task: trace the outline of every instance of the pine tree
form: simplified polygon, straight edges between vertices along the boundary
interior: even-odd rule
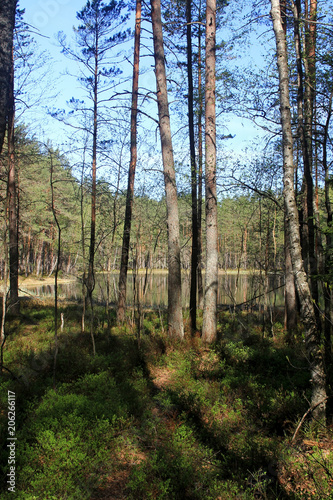
[[[125,318],[126,292],[127,278],[127,272],[129,252],[131,226],[134,191],[134,184],[137,156],[137,119],[139,70],[140,48],[141,16],[141,0],[136,0],[136,7],[135,35],[134,48],[134,61],[133,68],[132,91],[131,118],[130,161],[130,165],[128,175],[128,181],[124,227],[119,280],[119,289],[117,313],[117,318],[118,322],[123,322]]]
[[[218,276],[218,258],[217,209],[216,172],[216,135],[215,94],[216,34],[216,0],[207,0],[206,5],[206,51],[205,82],[205,181],[206,203],[206,255],[205,286],[203,320],[202,337],[204,341],[211,342],[216,339],[217,329],[217,298]]]
[[[115,0],[105,3],[100,0],[87,1],[84,8],[77,13],[77,19],[82,23],[75,29],[76,43],[80,51],[74,51],[66,44],[65,37],[60,34],[59,39],[63,49],[63,53],[79,62],[83,72],[80,81],[87,91],[89,98],[92,102],[92,128],[88,130],[91,137],[91,173],[92,177],[91,192],[91,211],[88,273],[86,281],[87,294],[91,307],[92,314],[91,325],[91,333],[94,353],[95,349],[92,330],[93,320],[93,303],[92,296],[95,286],[95,273],[94,266],[96,246],[96,193],[97,177],[98,143],[100,127],[101,100],[105,101],[105,92],[110,88],[112,79],[120,74],[121,70],[111,64],[111,52],[113,48],[127,39],[128,31],[119,30],[120,25],[125,22],[128,16],[121,15],[125,5],[122,1],[116,2]],[[81,102],[73,98],[72,103],[76,107],[76,111],[80,111]],[[85,114],[85,106],[81,111]]]
[[[179,222],[176,184],[172,143],[168,100],[162,28],[161,13],[161,7],[160,0],[151,0],[151,14],[153,30],[155,69],[160,133],[166,198],[167,210],[168,244],[168,328],[170,337],[180,338],[184,338],[182,307],[181,280],[180,246],[179,239]]]

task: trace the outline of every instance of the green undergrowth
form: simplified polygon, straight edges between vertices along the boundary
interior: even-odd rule
[[[198,338],[177,342],[166,337],[165,315],[145,312],[139,343],[134,324],[128,323],[124,328],[116,327],[114,311],[111,311],[111,331],[108,330],[106,314],[102,308],[96,308],[94,328],[97,354],[93,357],[90,334],[80,332],[81,311],[77,305],[64,305],[60,310],[65,319],[64,329],[60,332],[55,387],[53,381],[54,327],[52,306],[28,302],[23,304],[21,318],[8,321],[0,393],[1,411],[0,418],[2,498],[31,500],[116,498],[123,499],[265,499],[332,498],[333,472],[332,437],[330,429],[305,420],[295,440],[291,439],[299,421],[308,408],[309,378],[301,341],[289,348],[284,342],[281,326],[276,325],[274,337],[264,338],[256,317],[221,313],[219,319],[220,338],[213,346],[205,346]],[[8,456],[7,439],[7,390],[16,392],[16,494],[7,491]]]

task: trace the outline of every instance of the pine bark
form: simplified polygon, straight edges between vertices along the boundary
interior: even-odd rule
[[[294,187],[294,170],[293,147],[289,90],[289,73],[286,40],[281,19],[279,0],[271,0],[271,14],[276,42],[278,71],[279,75],[280,110],[281,116],[283,143],[284,181],[284,200],[290,247],[291,260],[298,294],[301,304],[301,318],[304,326],[306,350],[311,374],[312,394],[311,403],[314,408],[313,414],[318,418],[325,418],[326,389],[325,384],[325,374],[322,354],[320,348],[320,337],[317,327],[313,303],[311,294],[303,264],[301,252],[298,215]]]
[[[54,172],[53,155],[50,150],[50,177],[51,199],[51,207],[53,215],[56,225],[58,234],[57,235],[57,261],[55,270],[54,289],[54,320],[55,324],[54,347],[53,372],[53,388],[56,389],[56,376],[57,358],[59,349],[58,342],[58,276],[60,267],[61,249],[61,226],[60,226],[55,205],[55,201],[54,180],[53,181]]]
[[[96,232],[96,193],[97,171],[97,146],[98,124],[98,74],[99,70],[98,63],[98,56],[99,44],[97,28],[96,27],[95,55],[94,80],[93,95],[93,133],[92,156],[92,180],[91,203],[91,222],[90,235],[89,258],[87,285],[87,290],[89,299],[92,307],[92,296],[95,285],[94,267]]]
[[[17,0],[1,0],[0,5],[0,153],[1,153],[6,131],[8,115],[10,93],[12,60],[13,44],[13,35],[15,23],[15,17]]]
[[[202,31],[201,30],[201,0],[199,3],[199,16],[198,39],[198,97],[199,101],[198,112],[198,304],[200,309],[203,309],[203,301],[204,295],[203,291],[202,262],[202,221],[203,183],[203,134],[202,130],[203,110],[202,81],[202,58],[201,53],[202,49],[201,38]]]
[[[212,342],[216,339],[217,331],[217,297],[218,275],[218,248],[217,215],[216,172],[216,127],[215,94],[216,32],[216,0],[207,0],[206,5],[206,56],[205,79],[205,169],[206,217],[206,255],[205,288],[202,336],[203,340],[207,342]]]
[[[93,140],[92,147],[92,173],[91,208],[91,220],[90,235],[89,258],[87,284],[87,294],[89,299],[91,311],[90,328],[90,332],[94,356],[96,352],[94,334],[94,317],[93,296],[93,292],[95,288],[95,258],[96,236],[96,204],[97,182],[97,150],[98,128],[98,92],[99,70],[99,62],[98,58],[99,48],[99,37],[97,19],[96,20],[95,32],[94,61],[94,74],[93,97],[93,132],[92,136]]]
[[[11,314],[18,315],[20,310],[18,287],[19,251],[18,250],[18,217],[17,194],[16,179],[15,156],[15,147],[14,124],[15,111],[14,90],[14,58],[12,53],[12,62],[8,104],[8,162],[9,166],[8,173],[7,196],[8,200],[8,218],[9,240],[9,266],[10,288],[10,297],[9,304]]]
[[[293,6],[294,26],[294,37],[296,56],[298,93],[297,98],[298,128],[298,136],[300,140],[302,152],[304,171],[304,176],[302,188],[303,197],[302,204],[303,216],[302,233],[302,253],[306,268],[310,274],[312,295],[317,305],[318,303],[317,261],[315,247],[314,189],[312,172],[313,168],[312,128],[314,103],[315,95],[314,91],[315,85],[315,48],[316,30],[315,25],[311,24],[306,30],[305,43],[305,57],[302,56],[299,23],[301,8],[300,0],[297,0]],[[315,17],[316,7],[316,1],[311,0],[311,18]],[[316,319],[319,327],[320,323],[319,314],[316,314]],[[302,60],[304,63],[305,73],[304,75]],[[319,310],[316,307],[315,312]]]
[[[285,220],[284,240],[285,260],[285,292],[284,290],[285,298],[285,328],[288,333],[288,337],[289,341],[292,341],[292,336],[295,334],[297,326],[297,299],[296,294],[295,281],[292,266],[290,251],[290,239],[288,235],[288,228]]]
[[[330,276],[333,265],[333,239],[331,234],[333,219],[333,209],[331,201],[330,191],[331,182],[329,169],[329,165],[327,159],[327,145],[329,138],[329,128],[332,112],[333,90],[330,96],[327,117],[324,130],[323,147],[323,164],[325,176],[325,197],[326,219],[328,229],[326,233],[325,272],[324,295],[325,318],[324,325],[325,358],[326,366],[330,366],[332,362],[332,338],[333,304],[333,295],[332,284]]]
[[[157,89],[158,110],[164,177],[167,211],[168,241],[168,332],[170,337],[180,338],[184,338],[182,307],[181,282],[180,246],[179,237],[179,223],[177,195],[175,172],[169,111],[167,91],[167,86],[161,15],[161,7],[160,0],[151,0],[151,15],[153,31],[155,70]]]
[[[197,190],[197,176],[195,156],[194,112],[193,85],[192,54],[192,35],[191,24],[192,20],[191,11],[192,4],[191,0],[187,0],[186,3],[187,41],[187,65],[188,87],[188,108],[189,130],[190,154],[191,178],[191,190],[192,212],[192,244],[191,267],[190,303],[190,314],[192,335],[194,335],[196,331],[197,290],[198,249],[198,213]]]
[[[139,63],[140,53],[141,12],[141,0],[136,0],[136,7],[135,35],[134,40],[134,60],[133,69],[132,92],[131,115],[130,159],[130,163],[128,175],[128,182],[123,237],[121,257],[121,263],[119,279],[119,289],[117,313],[117,321],[120,323],[124,322],[125,318],[126,297],[127,277],[131,227],[134,192],[134,184],[137,159],[137,124],[138,102]]]

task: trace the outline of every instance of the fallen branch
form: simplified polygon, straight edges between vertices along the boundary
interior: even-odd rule
[[[292,438],[291,442],[294,442],[299,431],[305,419],[309,413],[310,413],[316,408],[320,405],[328,400],[328,397],[326,397],[313,406],[312,406],[306,411],[298,425],[296,429]]]

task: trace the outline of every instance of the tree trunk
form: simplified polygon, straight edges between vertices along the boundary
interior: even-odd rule
[[[301,7],[300,0],[296,0],[295,4],[292,5],[294,20],[294,41],[296,56],[297,80],[297,120],[298,124],[297,129],[297,133],[301,148],[303,160],[304,176],[302,184],[301,193],[300,223],[302,255],[304,261],[305,271],[309,272],[309,241],[308,210],[308,204],[307,200],[308,196],[308,188],[307,176],[310,171],[311,173],[308,143],[306,142],[304,116],[304,96],[303,79],[304,81],[303,71],[299,19],[301,11]]]
[[[192,50],[191,17],[191,8],[192,4],[191,0],[186,0],[187,43],[187,65],[188,87],[188,107],[189,129],[190,155],[191,179],[192,216],[192,244],[191,267],[190,303],[190,314],[192,335],[194,335],[196,331],[197,290],[198,247],[198,217],[197,194],[197,177],[195,157],[194,117],[193,81],[192,64]]]
[[[11,314],[17,315],[20,311],[20,306],[18,292],[18,262],[19,258],[18,251],[18,216],[15,162],[14,120],[15,113],[14,90],[14,60],[12,54],[12,63],[9,94],[8,105],[8,161],[9,165],[8,176],[7,194],[8,200],[8,217],[9,239],[9,264],[10,286],[10,291],[9,310]]]
[[[203,315],[202,336],[203,340],[207,342],[213,342],[216,338],[217,316],[218,259],[217,236],[217,208],[216,185],[216,134],[215,111],[215,48],[216,26],[216,0],[207,0],[206,7],[206,78],[205,99],[206,103],[205,116],[206,171],[205,175],[206,197],[206,263],[205,286],[205,294]]]
[[[130,165],[128,175],[128,181],[125,216],[123,237],[121,259],[121,263],[119,279],[119,289],[117,313],[117,321],[120,323],[124,322],[125,316],[126,297],[127,275],[129,251],[132,214],[134,191],[134,183],[137,158],[137,118],[138,96],[139,67],[140,45],[141,17],[141,0],[136,0],[136,18],[135,27],[134,50],[133,78],[132,85],[131,125],[130,152]]]
[[[98,75],[99,71],[98,64],[98,38],[96,35],[95,56],[94,85],[93,94],[93,134],[92,157],[92,180],[91,203],[91,225],[90,236],[89,259],[87,285],[87,290],[89,299],[92,307],[92,294],[95,287],[94,265],[95,251],[96,227],[96,188],[97,166],[97,145],[98,123],[97,124],[98,116]]]
[[[17,0],[1,0],[0,7],[0,153],[1,153],[5,135],[8,117],[8,111],[9,109],[8,102],[10,98],[10,92],[12,72],[12,67],[13,39],[13,35],[15,23],[15,17]]]
[[[305,124],[305,131],[304,129],[309,154],[311,170],[311,181],[312,179],[312,162],[313,154],[312,149],[313,121],[315,96],[316,80],[316,42],[317,30],[316,26],[317,12],[317,0],[305,1],[305,29],[304,45],[305,90],[304,96]],[[301,0],[297,0],[298,3]]]
[[[317,262],[315,248],[314,188],[312,174],[312,127],[314,102],[315,70],[315,45],[316,31],[315,27],[308,28],[305,40],[305,55],[304,59],[305,75],[305,91],[303,91],[303,74],[301,44],[299,28],[299,21],[301,10],[300,0],[296,0],[296,4],[293,6],[294,26],[294,36],[295,44],[298,81],[297,109],[298,111],[298,135],[301,143],[304,169],[304,177],[302,189],[303,195],[303,222],[302,226],[303,232],[302,244],[303,248],[303,257],[305,261],[306,268],[310,273],[312,295],[317,305],[318,303]],[[314,8],[315,1],[311,0],[311,13]],[[316,317],[319,328],[320,322],[319,312]],[[319,311],[316,306],[315,313]]]
[[[2,288],[2,310],[0,332],[0,373],[2,372],[3,364],[3,354],[4,346],[6,339],[6,332],[5,328],[6,322],[7,300],[8,276],[8,258],[7,235],[7,221],[4,217],[3,240],[3,249],[4,255],[2,273],[1,277],[3,281]]]
[[[94,334],[94,318],[93,293],[95,286],[95,276],[94,267],[96,238],[96,199],[97,167],[97,146],[98,124],[98,90],[99,68],[98,54],[99,50],[99,44],[98,35],[96,29],[95,47],[94,45],[95,55],[94,77],[93,98],[93,134],[92,157],[92,180],[91,203],[91,226],[90,235],[89,258],[87,284],[87,292],[90,304],[91,313],[90,324],[90,333],[92,342],[93,354],[94,356],[96,354]]]
[[[86,300],[87,285],[86,280],[86,251],[85,234],[84,211],[84,200],[85,196],[84,189],[84,179],[85,157],[85,153],[86,149],[84,147],[84,153],[81,173],[80,196],[80,209],[81,231],[82,258],[83,267],[82,278],[82,305],[81,328],[82,335],[85,331]]]
[[[58,278],[60,262],[61,252],[61,229],[57,215],[55,204],[54,179],[53,181],[54,169],[52,151],[50,151],[50,176],[51,198],[51,207],[53,215],[57,228],[58,233],[57,236],[57,262],[55,271],[54,288],[54,314],[55,330],[54,339],[55,343],[54,348],[53,371],[53,388],[56,389],[56,373],[58,350],[59,349],[58,342]]]
[[[333,262],[333,248],[332,229],[333,213],[330,195],[330,189],[331,181],[328,162],[327,161],[327,144],[329,137],[329,127],[332,111],[333,90],[330,97],[327,117],[324,130],[323,147],[323,164],[325,175],[325,198],[326,218],[328,230],[326,232],[325,272],[324,296],[325,312],[324,332],[325,350],[325,358],[326,366],[330,366],[332,362],[332,343],[331,336],[332,332],[333,306],[332,280],[330,276],[332,272]]]
[[[284,178],[284,198],[292,264],[297,290],[301,303],[301,316],[305,333],[305,343],[311,374],[312,394],[311,403],[314,408],[313,413],[316,418],[325,418],[326,397],[325,376],[322,354],[320,350],[320,338],[317,327],[312,297],[303,265],[301,252],[298,215],[294,187],[294,170],[293,147],[289,91],[289,73],[286,41],[281,19],[279,0],[271,0],[271,13],[276,42],[278,71],[279,77],[280,108],[282,125],[283,143]]]
[[[171,337],[184,338],[182,309],[181,276],[178,208],[176,183],[174,165],[168,99],[162,29],[160,0],[151,0],[151,12],[153,32],[155,65],[155,70],[157,86],[157,95],[160,133],[166,197],[167,213],[168,239],[168,332]]]
[[[293,334],[295,334],[297,326],[297,302],[295,285],[295,281],[293,272],[290,251],[290,246],[288,232],[288,227],[286,223],[286,218],[285,216],[284,231],[284,240],[285,262],[285,289],[284,293],[285,297],[285,328],[288,334],[289,341],[291,341]]]
[[[205,110],[205,144],[206,148],[205,163],[206,168],[205,175],[206,209],[206,258],[205,291],[203,317],[202,337],[204,341],[211,342],[216,339],[217,329],[217,297],[218,275],[217,199],[216,190],[216,139],[215,106],[215,68],[216,56],[215,52],[216,46],[216,0],[207,0],[206,5],[206,40],[205,101],[206,105]]]
[[[198,114],[198,216],[197,214],[198,220],[198,300],[199,308],[203,309],[203,289],[202,266],[202,199],[203,159],[202,121],[203,113],[202,84],[202,75],[201,66],[202,62],[201,51],[201,0],[199,3],[199,16],[198,39],[198,97],[199,101]]]

